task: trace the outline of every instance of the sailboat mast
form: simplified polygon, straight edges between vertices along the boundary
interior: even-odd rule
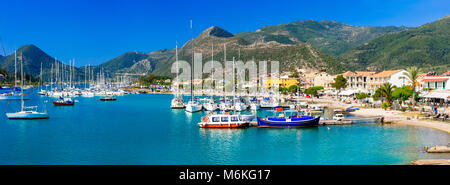
[[[24,81],[23,70],[23,53],[21,53],[21,58],[20,56],[21,62],[21,111],[25,110],[24,109],[23,93],[24,82],[22,81]]]
[[[212,72],[211,76],[212,80],[211,83],[211,87],[213,91],[214,92],[215,92],[214,88],[212,86],[212,82],[213,82],[215,81],[214,74],[213,64],[214,60],[214,45],[212,42],[212,52],[211,67],[211,74]],[[211,98],[213,98],[214,93],[212,93]]]
[[[42,90],[42,63],[41,61],[40,75],[39,83],[41,92]]]
[[[14,76],[15,74],[14,81],[15,79],[14,84],[15,88],[17,85],[17,54],[15,49],[15,69]]]
[[[193,39],[192,23],[192,19],[190,22],[191,34],[191,101],[195,100],[194,99],[193,90],[193,81],[194,65],[194,55],[193,44],[194,46]]]
[[[176,94],[178,98],[179,88],[178,90],[179,86],[178,76],[179,74],[178,57],[177,42],[176,43],[176,67],[177,71],[176,76],[177,74],[176,79],[176,85],[175,90],[176,88]]]
[[[224,64],[223,62],[224,66],[226,62],[226,44],[224,44]],[[225,99],[225,81],[223,81],[223,93]]]

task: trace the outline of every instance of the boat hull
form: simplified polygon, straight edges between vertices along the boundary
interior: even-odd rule
[[[320,116],[311,119],[301,120],[288,122],[286,121],[273,121],[261,118],[257,118],[257,126],[260,127],[279,128],[291,128],[310,127],[314,127],[319,125]]]
[[[56,106],[73,106],[74,104],[74,102],[70,103],[55,102],[52,103]]]
[[[249,126],[249,123],[239,123],[235,124],[237,123],[227,124],[211,124],[205,123],[207,124],[199,123],[199,127],[204,128],[244,128]]]
[[[48,119],[49,117],[50,116],[46,113],[33,114],[25,113],[6,113],[6,115],[8,118],[9,119]]]
[[[187,105],[186,107],[186,111],[189,112],[193,113],[194,112],[200,112],[202,110],[202,106],[196,106],[198,105],[190,106],[192,105]]]
[[[171,106],[171,109],[185,109],[185,106]]]

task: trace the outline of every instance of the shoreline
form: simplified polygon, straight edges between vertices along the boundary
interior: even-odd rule
[[[430,120],[420,120],[407,116],[403,115],[399,115],[400,111],[386,111],[382,109],[368,109],[362,108],[364,109],[361,109],[351,113],[352,114],[362,116],[383,116],[385,120],[385,121],[392,122],[392,124],[405,125],[413,126],[417,126],[435,129],[445,132],[450,135],[450,124],[448,123]]]

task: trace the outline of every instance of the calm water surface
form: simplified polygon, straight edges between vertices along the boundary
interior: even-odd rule
[[[73,107],[53,107],[50,98],[42,98],[32,94],[32,100],[25,101],[26,105],[39,105],[48,109],[50,113],[50,120],[8,120],[3,113],[0,117],[0,164],[407,164],[412,160],[430,158],[450,158],[450,154],[428,154],[423,151],[423,147],[439,144],[444,145],[450,142],[450,135],[441,131],[425,128],[405,126],[382,126],[375,124],[357,124],[346,126],[327,126],[315,128],[295,129],[278,129],[258,128],[236,129],[200,129],[197,125],[204,113],[186,113],[182,110],[170,110],[169,106],[172,95],[152,95],[148,94],[119,96],[116,102],[102,102],[95,98],[74,98],[80,102]],[[20,100],[9,103],[8,111],[19,110]],[[8,101],[0,101],[0,107],[5,110]]]

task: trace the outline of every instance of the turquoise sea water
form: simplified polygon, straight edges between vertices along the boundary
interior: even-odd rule
[[[205,113],[186,113],[182,110],[170,110],[169,106],[172,95],[158,95],[144,94],[119,96],[116,102],[102,102],[95,98],[73,98],[79,101],[74,107],[53,107],[50,100],[45,104],[50,113],[50,120],[8,120],[3,113],[0,117],[0,164],[407,164],[412,160],[430,158],[450,158],[450,154],[428,154],[423,151],[423,147],[437,144],[444,145],[450,142],[450,135],[441,131],[425,128],[405,126],[382,126],[375,124],[358,124],[346,126],[325,126],[316,128],[290,129],[251,128],[243,129],[200,129],[197,124]],[[44,99],[32,94],[32,100],[26,101],[26,105],[39,104],[43,109]],[[18,110],[21,101],[10,102],[9,111]],[[5,110],[7,101],[0,101],[0,107]]]

